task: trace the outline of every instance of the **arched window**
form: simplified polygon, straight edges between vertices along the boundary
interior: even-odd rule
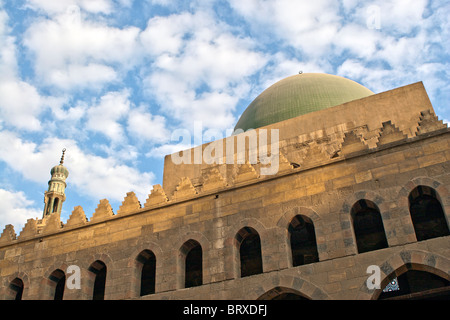
[[[59,198],[55,198],[54,200],[53,209],[53,213],[57,212],[59,204]]]
[[[416,235],[417,240],[420,241],[438,237],[446,236],[450,234],[449,229],[444,212],[435,190],[426,186],[418,186],[409,194],[409,208]]]
[[[307,217],[299,215],[293,218],[288,228],[289,234],[292,257],[292,263],[294,267],[319,261],[314,226],[312,221]]]
[[[355,203],[351,210],[351,214],[358,251],[360,253],[362,253],[389,247],[386,237],[383,223],[379,209],[374,203],[368,200],[360,200]]]
[[[106,281],[107,268],[105,264],[101,261],[97,260],[89,267],[89,271],[93,273],[95,276],[93,292],[93,300],[104,300],[105,289]]]
[[[55,301],[56,300],[63,300],[65,285],[66,279],[65,274],[62,270],[58,269],[54,271],[53,271],[51,275],[49,276],[50,282],[51,280],[50,285],[52,289],[54,292],[53,296]]]
[[[257,231],[250,227],[243,227],[236,235],[236,240],[238,245],[239,251],[240,265],[241,273],[241,277],[244,277],[253,275],[258,274],[263,272],[262,260],[261,247],[261,242],[260,237]]]
[[[427,299],[448,300],[450,297],[450,281],[429,272],[416,270],[409,270],[398,277],[395,283],[395,288],[393,289],[388,285],[382,292],[379,297],[379,299],[400,299],[404,300],[413,299]]]
[[[15,278],[10,284],[9,287],[12,293],[12,298],[15,300],[22,300],[22,298],[24,287],[23,281],[19,278]]]
[[[197,241],[193,240],[189,240],[181,246],[182,264],[184,261],[184,287],[187,288],[203,285],[203,278],[202,267],[203,269],[202,260],[202,247]]]
[[[144,250],[138,255],[137,260],[139,263],[141,268],[140,295],[143,296],[155,293],[155,288],[156,266],[156,258],[153,252],[149,250]]]

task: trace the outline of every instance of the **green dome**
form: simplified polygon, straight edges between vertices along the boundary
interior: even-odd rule
[[[374,94],[373,92],[361,85],[351,80],[334,75],[314,73],[308,74],[300,74],[286,78],[276,83],[262,93],[249,105],[240,118],[235,128],[244,130],[255,129],[312,112],[321,110],[355,100],[361,99]]]

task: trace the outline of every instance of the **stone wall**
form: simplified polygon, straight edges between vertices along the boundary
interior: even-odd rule
[[[273,177],[260,177],[246,173],[245,178],[235,184],[204,190],[195,188],[188,178],[182,180],[174,192],[168,196],[162,187],[156,185],[142,208],[133,193],[129,193],[115,215],[107,200],[101,200],[91,220],[87,220],[81,207],[76,207],[67,223],[63,226],[55,214],[44,221],[30,219],[17,238],[12,227],[7,225],[0,238],[0,293],[4,299],[10,297],[9,283],[19,277],[24,283],[23,299],[52,299],[52,284],[49,278],[53,271],[59,269],[65,271],[69,265],[79,266],[81,271],[81,290],[65,290],[64,299],[92,299],[94,273],[88,270],[93,262],[100,260],[107,266],[105,299],[255,299],[264,295],[269,297],[277,292],[294,290],[311,299],[365,299],[376,298],[380,291],[369,292],[365,284],[368,265],[380,265],[384,286],[392,277],[410,268],[429,271],[449,280],[450,264],[450,236],[417,242],[408,207],[408,195],[418,185],[428,186],[437,192],[449,224],[450,220],[450,131],[435,119],[433,129],[427,130],[425,118],[431,113],[423,112],[415,137],[407,137],[386,121],[381,127],[379,142],[373,148],[357,146],[365,140],[347,131],[341,146],[339,156],[324,163],[293,167]],[[389,248],[358,254],[350,214],[351,206],[360,199],[368,199],[380,208]],[[320,262],[293,268],[287,230],[290,222],[297,214],[308,216],[314,224]],[[243,227],[250,227],[257,231],[261,239],[263,273],[243,278],[239,274],[239,257],[235,239],[236,235]],[[201,244],[203,252],[203,286],[184,289],[180,248],[191,238]],[[156,294],[140,297],[140,263],[136,259],[143,250],[151,250],[156,258]],[[217,176],[212,181],[221,183]]]

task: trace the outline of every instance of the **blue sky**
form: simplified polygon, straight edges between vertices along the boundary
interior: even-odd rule
[[[323,72],[351,78],[378,93],[423,80],[438,117],[447,122],[450,117],[450,21],[450,0],[390,0],[368,1],[346,0],[231,0],[227,1],[125,0],[0,0],[0,231],[8,224],[13,224],[18,235],[28,218],[41,218],[51,168],[59,163],[62,148],[67,148],[65,164],[70,173],[62,217],[64,223],[75,206],[81,205],[89,219],[101,199],[107,198],[116,213],[127,192],[134,191],[143,205],[154,184],[162,184],[164,156],[185,147],[171,140],[171,133],[180,128],[193,130],[194,122],[201,122],[204,129],[226,130],[234,127],[240,115],[256,96],[276,81],[299,72]]]

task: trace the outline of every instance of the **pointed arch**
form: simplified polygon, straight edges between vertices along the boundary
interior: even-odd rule
[[[180,261],[182,265],[182,273],[184,276],[184,288],[187,288],[199,286],[203,284],[203,253],[202,246],[196,240],[190,239],[183,244],[180,249]]]
[[[22,300],[24,288],[24,284],[23,280],[19,278],[14,278],[10,283],[8,287],[9,291],[9,292],[8,296],[13,300],[19,301],[17,300]]]
[[[417,177],[406,183],[399,192],[397,196],[397,201],[399,208],[401,208],[405,214],[409,214],[411,219],[411,230],[412,236],[418,240],[411,214],[411,200],[418,199],[417,195],[420,195],[419,186],[422,190],[422,194],[427,194],[439,202],[442,210],[442,214],[439,214],[440,226],[445,228],[445,224],[450,229],[450,191],[442,182],[428,177]],[[422,203],[426,201],[422,199]],[[419,240],[421,237],[419,234]],[[430,191],[430,189],[435,191]]]
[[[306,263],[298,263],[302,260],[307,263],[320,261],[322,256],[327,254],[324,240],[322,240],[321,247],[317,241],[318,238],[324,239],[322,221],[320,217],[316,212],[309,208],[297,206],[286,211],[278,221],[277,226],[281,229],[283,234],[286,234],[286,254],[288,266],[295,266],[304,264]],[[299,260],[295,261],[297,255]],[[303,258],[299,255],[303,255]]]
[[[9,300],[23,300],[27,298],[28,289],[30,286],[30,282],[27,274],[23,272],[15,272],[7,277],[3,279],[2,283],[0,285],[2,286],[3,290],[0,289],[0,299]]]
[[[239,249],[240,277],[245,277],[253,275],[263,273],[263,267],[261,247],[261,240],[259,235],[257,231],[250,227],[242,227],[236,234],[235,239],[237,246]]]
[[[211,243],[203,233],[187,231],[181,235],[177,244],[173,245],[176,249],[176,277],[177,275],[176,285],[178,289],[186,288],[186,285],[191,286],[202,285],[208,282],[209,278],[208,261],[209,260],[206,256],[211,247]],[[192,253],[191,250],[195,250]]]
[[[281,287],[276,287],[266,292],[257,299],[258,300],[310,300],[310,299],[306,297],[300,292],[291,288]]]
[[[136,259],[139,266],[140,274],[140,296],[143,296],[155,293],[156,289],[156,257],[153,251],[147,249],[140,252]]]
[[[408,197],[409,210],[411,217],[417,240],[417,241],[421,241],[444,236],[450,235],[449,227],[445,215],[439,196],[435,189],[424,185],[419,185],[411,191]]]
[[[351,213],[352,222],[358,253],[362,253],[387,248],[388,244],[381,214],[377,205],[369,200],[361,199],[352,206]]]
[[[365,252],[366,249],[375,249],[377,245],[370,245],[366,248],[358,249],[358,240],[355,231],[355,216],[357,221],[361,218],[361,223],[367,225],[366,232],[368,238],[372,232],[379,235],[374,238],[375,242],[383,243],[378,247],[388,247],[394,232],[389,232],[393,227],[389,222],[389,203],[380,195],[372,191],[361,190],[349,196],[344,202],[341,211],[341,223],[344,233],[344,241],[348,249],[349,253],[355,254]],[[372,231],[370,227],[372,225]]]
[[[428,252],[419,250],[403,250],[403,251],[396,253],[380,264],[381,274],[381,278],[380,289],[374,290],[369,290],[366,283],[367,277],[363,277],[360,289],[356,298],[358,300],[374,300],[378,299],[383,291],[390,282],[396,278],[398,278],[403,274],[411,270],[422,271],[432,274],[447,281],[450,281],[450,275],[448,271],[450,268],[450,260],[438,254]]]
[[[320,288],[299,275],[283,275],[271,274],[265,281],[261,283],[261,289],[259,293],[254,290],[249,289],[244,291],[246,299],[250,299],[267,300],[284,298],[287,299],[293,298],[297,300],[329,300],[330,298],[328,294]]]
[[[260,238],[262,260],[264,261],[265,257],[271,254],[262,244],[270,237],[268,230],[261,221],[255,218],[244,218],[242,219],[237,219],[229,222],[230,226],[228,229],[224,243],[225,247],[224,249],[226,260],[225,266],[226,278],[235,279],[241,277],[240,244],[241,246],[242,237],[238,235],[239,231],[245,228],[250,228],[254,230]],[[264,272],[265,266],[263,262],[262,267]]]
[[[40,283],[39,290],[39,295],[40,299],[47,300],[63,300],[65,296],[66,275],[65,272],[68,267],[67,263],[61,261],[57,261],[48,267],[44,273]]]
[[[313,263],[319,261],[319,256],[318,252],[314,225],[311,219],[303,215],[296,215],[291,221],[288,228],[290,249],[291,249],[292,262],[292,266],[296,267],[297,266]]]
[[[450,281],[428,271],[418,270],[413,268],[403,273],[395,279],[397,286],[394,290],[383,290],[378,297],[378,300],[394,299],[395,300],[426,299],[432,299],[437,298],[441,299],[446,298],[450,298]]]
[[[106,264],[102,261],[100,260],[96,260],[96,261],[92,263],[88,269],[88,271],[94,275],[94,279],[92,291],[92,300],[104,300],[105,298],[106,280],[107,272],[107,268]]]
[[[60,269],[56,269],[51,273],[49,277],[50,293],[54,300],[63,300],[66,281],[66,277],[64,272]]]
[[[149,294],[158,293],[159,287],[158,274],[162,267],[162,257],[163,255],[162,250],[158,244],[152,238],[137,245],[134,250],[130,255],[128,263],[132,270],[128,298],[136,298],[141,296],[142,286],[146,287],[149,284],[149,288],[153,288],[153,284],[150,282],[154,282],[154,293],[152,289],[143,289]],[[148,258],[152,259],[152,253],[154,256],[154,272],[152,271],[153,267],[149,265],[147,270],[150,272],[145,275],[144,273],[144,279],[147,278],[150,283],[143,284],[143,273],[144,264],[147,262],[152,263],[148,261]],[[153,281],[146,277],[153,275],[154,279]]]

